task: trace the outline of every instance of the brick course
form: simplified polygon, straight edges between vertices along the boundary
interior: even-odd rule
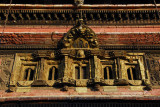
[[[40,88],[38,89],[31,89],[31,91],[29,92],[14,92],[8,93],[3,90],[0,91],[0,96],[1,94],[0,101],[0,102],[7,101],[14,101],[18,100],[22,101],[31,100],[51,99],[63,100],[64,99],[70,97],[70,98],[74,96],[75,97],[79,97],[84,98],[82,97],[89,98],[87,97],[98,99],[98,98],[109,99],[119,99],[134,100],[132,99],[141,100],[160,100],[159,96],[160,94],[160,89],[153,89],[150,91],[135,91],[129,90],[129,89],[124,87],[122,88],[118,87],[118,91],[116,92],[104,92],[102,88],[100,91],[93,91],[90,89],[87,90],[89,91],[82,93],[80,93],[76,92],[74,88],[70,88],[69,91],[60,91],[60,89],[48,89],[44,90]]]

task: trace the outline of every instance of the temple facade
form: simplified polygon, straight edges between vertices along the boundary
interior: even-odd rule
[[[0,79],[0,102],[2,103],[2,107],[25,107],[26,104],[31,107],[40,106],[75,106],[87,106],[85,107],[95,106],[124,107],[122,106],[133,107],[139,107],[143,106],[146,107],[154,105],[158,107],[160,104],[156,101],[160,99],[160,35],[160,15],[159,10],[160,6],[159,1],[143,1],[141,0],[137,1],[101,0],[97,1],[85,0],[70,0],[66,1],[62,0],[52,0],[40,1],[36,0],[32,1],[13,1],[2,0],[0,6]],[[126,101],[122,103],[121,101]]]

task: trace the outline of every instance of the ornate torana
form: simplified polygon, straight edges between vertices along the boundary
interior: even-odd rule
[[[93,30],[88,27],[87,26],[83,24],[83,19],[80,19],[75,27],[71,28],[68,32],[64,37],[62,41],[63,46],[66,48],[98,48],[98,44],[96,35],[93,31]]]

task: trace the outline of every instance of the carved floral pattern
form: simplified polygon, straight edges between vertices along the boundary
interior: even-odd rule
[[[147,61],[147,63],[150,75],[151,84],[154,85],[160,85],[160,61],[159,63],[160,58],[160,54],[148,54],[146,55],[147,59],[146,57]]]

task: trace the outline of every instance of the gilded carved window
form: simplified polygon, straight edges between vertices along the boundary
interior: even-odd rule
[[[37,62],[26,61],[22,61],[22,62],[20,66],[16,68],[19,73],[19,78],[18,76],[17,80],[22,81],[31,81],[35,80],[35,79],[37,75],[36,76],[37,70]]]
[[[104,69],[104,79],[113,79],[113,71],[111,67],[110,66],[106,66]]]
[[[50,67],[48,78],[48,80],[57,80],[58,78],[58,70],[54,65],[51,69]]]
[[[140,79],[139,75],[139,71],[137,70],[136,69],[136,68],[131,67],[127,69],[128,80],[139,80]]]
[[[116,51],[110,52],[107,50],[103,50],[99,49],[99,47],[96,34],[88,27],[84,25],[79,22],[79,24],[71,29],[63,38],[60,44],[62,49],[53,52],[47,51],[39,51],[34,54],[36,55],[30,54],[17,54],[13,73],[21,73],[24,77],[23,79],[19,79],[18,83],[22,86],[52,86],[56,85],[63,86],[64,90],[67,90],[67,85],[70,86],[84,87],[91,85],[95,85],[95,89],[97,85],[102,85],[130,85],[129,84],[137,86],[142,84],[142,80],[146,79],[145,75],[147,74],[147,70],[144,67],[144,53],[129,53],[121,51],[120,52]],[[17,79],[16,75],[12,75],[16,77],[13,77]],[[28,83],[25,82],[28,81]],[[41,81],[41,83],[38,82]],[[35,81],[34,79],[35,76]]]
[[[34,77],[35,71],[33,69],[29,68],[25,70],[24,77],[24,81],[30,81],[34,79]]]
[[[87,66],[75,66],[75,79],[87,79],[88,78],[87,74],[88,68],[87,70]]]
[[[46,81],[51,80],[57,80],[59,76],[60,76],[58,72],[60,72],[60,68],[59,65],[60,67],[60,62],[58,60],[54,59],[45,59],[44,68],[44,76],[45,74],[44,78]],[[63,68],[62,66],[61,68]]]

